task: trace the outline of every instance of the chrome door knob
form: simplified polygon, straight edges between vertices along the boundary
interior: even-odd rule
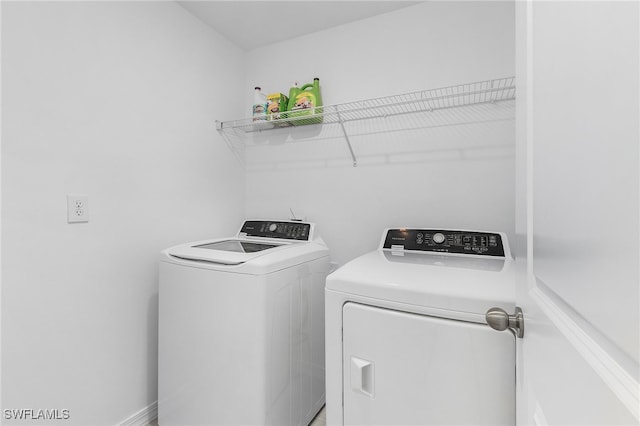
[[[517,337],[522,338],[524,334],[524,320],[523,311],[518,307],[515,308],[515,313],[511,316],[503,309],[495,307],[487,310],[485,317],[487,324],[492,328],[499,331],[503,331],[508,329]]]

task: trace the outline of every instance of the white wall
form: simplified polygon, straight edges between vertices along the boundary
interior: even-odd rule
[[[258,135],[246,151],[246,214],[255,217],[289,217],[289,207],[299,216],[316,222],[331,250],[333,259],[340,264],[377,246],[382,230],[391,226],[447,227],[505,231],[512,237],[514,230],[515,130],[513,104],[475,111],[473,116],[465,116],[465,111],[435,114],[433,123],[410,123],[423,130],[382,134],[379,129],[357,129],[372,134],[354,139],[353,144],[360,166],[351,168],[350,156],[337,128],[323,130],[322,138],[310,141],[279,131]],[[514,44],[514,4],[509,2],[428,2],[383,15],[251,51],[248,55],[246,85],[245,116],[249,115],[252,86],[259,85],[267,92],[281,91],[286,94],[293,80],[305,83],[319,76],[325,105],[510,76],[515,73]],[[449,122],[466,122],[450,127]]]
[[[64,424],[89,425],[114,425],[157,399],[157,253],[163,248],[181,242],[227,233],[238,226],[244,211],[244,175],[215,131],[214,118],[240,114],[237,91],[243,86],[244,53],[172,2],[2,2],[2,409],[69,409],[70,420]],[[69,192],[89,194],[90,223],[66,224],[66,196]],[[17,423],[3,418],[3,424]]]

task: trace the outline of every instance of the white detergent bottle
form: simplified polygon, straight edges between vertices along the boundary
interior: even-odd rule
[[[266,120],[267,103],[267,99],[266,95],[261,92],[261,87],[255,87],[253,106],[253,114],[252,112],[253,121],[259,121]]]

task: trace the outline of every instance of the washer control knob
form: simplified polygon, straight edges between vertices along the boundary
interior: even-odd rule
[[[437,233],[433,235],[433,240],[436,244],[440,244],[444,242],[445,240],[446,239],[444,234],[440,233]]]
[[[270,224],[268,229],[269,229],[270,232],[275,232],[277,228],[277,224],[273,223],[271,224]]]

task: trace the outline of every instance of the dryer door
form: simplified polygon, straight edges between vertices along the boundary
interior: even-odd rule
[[[344,424],[349,425],[446,425],[454,424],[463,425],[515,425],[515,339],[511,333],[497,333],[486,325],[438,318],[351,303],[343,306],[343,342]]]

